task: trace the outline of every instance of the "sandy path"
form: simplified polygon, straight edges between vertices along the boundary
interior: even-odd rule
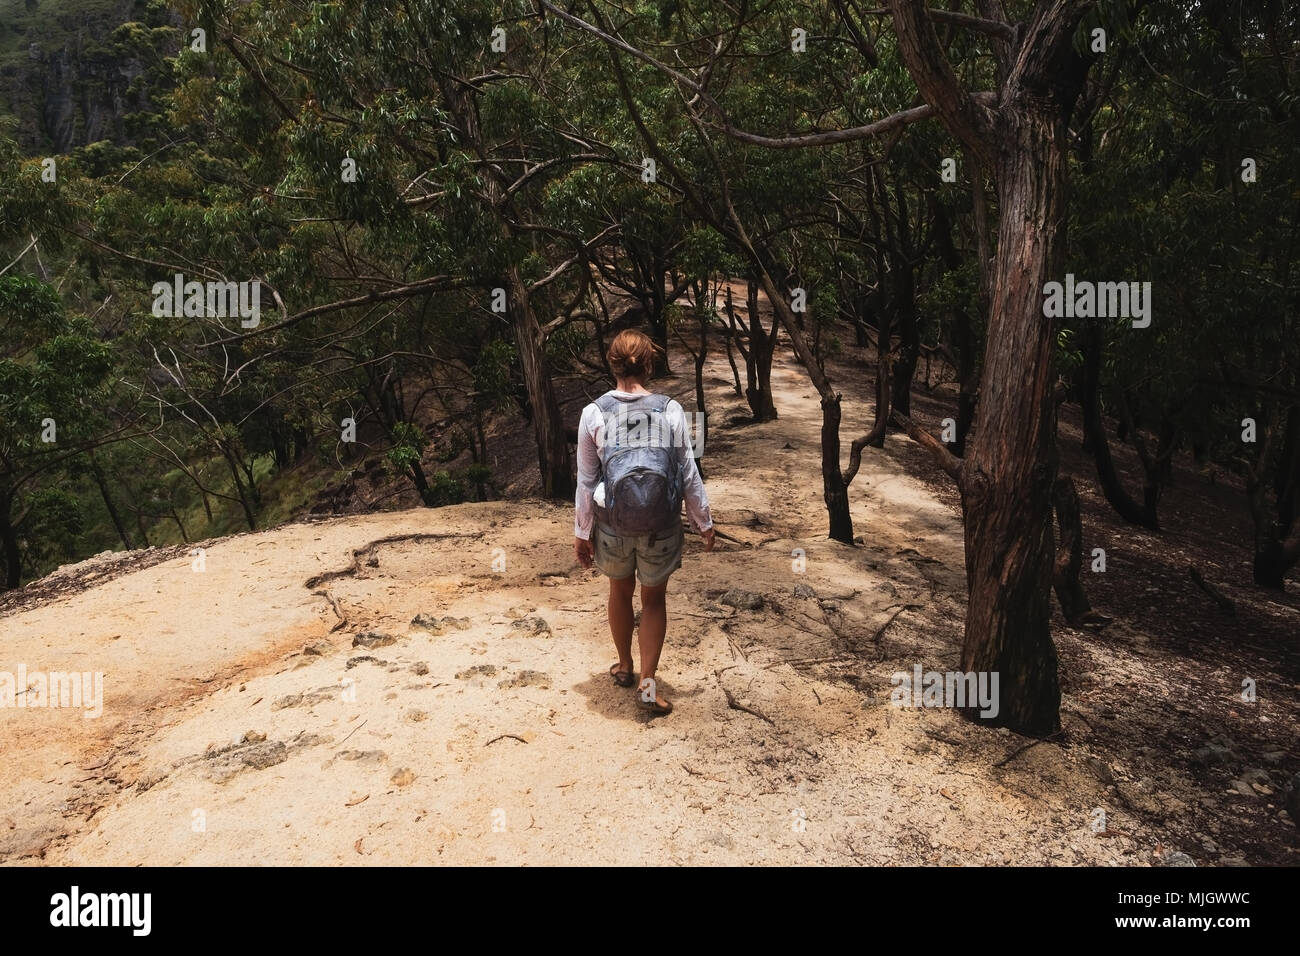
[[[95,721],[65,710],[0,711],[0,732],[9,766],[29,769],[0,781],[0,855],[79,864],[343,863],[831,863],[1144,862],[1153,842],[1130,823],[1126,834],[1098,840],[1088,825],[1105,795],[1082,747],[1035,746],[1002,767],[993,766],[1025,743],[1010,733],[979,730],[944,711],[891,708],[889,675],[898,670],[955,668],[964,596],[959,518],[902,469],[911,444],[892,435],[885,453],[869,450],[852,491],[854,521],[865,546],[852,548],[827,541],[816,448],[821,409],[802,371],[779,352],[773,375],[780,420],[736,429],[721,424],[743,411],[723,356],[708,366],[713,419],[706,480],[720,528],[750,546],[725,543],[706,555],[694,535],[670,593],[670,637],[659,676],[677,712],[650,722],[604,672],[613,658],[604,618],[604,582],[572,561],[572,509],[541,502],[498,502],[343,519],[227,539],[208,548],[202,575],[183,561],[167,562],[42,608],[0,618],[5,666],[77,668],[105,672],[105,714]],[[324,583],[348,623],[303,583],[314,574],[351,566],[353,549],[403,533],[449,537],[377,544],[351,572]],[[715,599],[732,587],[762,593],[762,608],[734,608]],[[845,442],[870,423],[866,403],[845,403]],[[409,626],[416,614],[462,619],[423,630]],[[381,632],[380,647],[352,646],[360,631]],[[690,406],[691,383],[684,375],[670,389]],[[794,549],[806,552],[806,571],[795,573]]]

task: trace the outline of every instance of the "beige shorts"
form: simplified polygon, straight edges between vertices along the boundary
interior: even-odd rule
[[[673,529],[633,536],[620,536],[604,528],[597,522],[593,528],[592,540],[595,566],[603,573],[612,579],[624,579],[635,573],[642,586],[657,586],[665,584],[673,572],[680,567],[684,544],[684,531],[680,521]]]

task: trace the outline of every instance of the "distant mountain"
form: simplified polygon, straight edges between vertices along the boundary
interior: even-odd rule
[[[7,115],[17,122],[12,134],[26,153],[60,153],[104,139],[123,146],[134,142],[130,116],[150,108],[147,84],[142,81],[147,68],[156,64],[138,30],[121,31],[123,24],[138,23],[147,29],[181,23],[178,16],[156,0],[0,0],[0,124]]]

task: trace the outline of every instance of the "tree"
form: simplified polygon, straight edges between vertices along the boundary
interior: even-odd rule
[[[78,521],[76,501],[54,485],[39,485],[37,481],[67,466],[102,440],[101,391],[111,367],[111,353],[84,318],[66,318],[54,289],[35,278],[11,272],[0,276],[0,569],[4,588],[18,587],[24,566],[24,539],[38,549],[52,536],[75,531]]]
[[[728,133],[742,140],[781,149],[829,144],[888,133],[934,115],[992,178],[997,191],[1000,219],[992,271],[989,324],[975,434],[964,459],[957,459],[943,445],[908,422],[909,433],[925,444],[960,486],[966,537],[968,609],[962,653],[963,670],[999,673],[1003,702],[995,721],[1026,733],[1047,734],[1059,729],[1057,658],[1050,631],[1050,595],[1053,557],[1052,492],[1056,471],[1053,383],[1054,323],[1043,316],[1042,289],[1060,273],[1064,258],[1067,130],[1070,114],[1083,87],[1091,58],[1075,50],[1076,31],[1092,3],[1087,0],[1039,0],[1026,22],[1013,26],[999,17],[997,4],[985,3],[980,17],[927,11],[922,0],[891,0],[889,6],[901,57],[925,104],[851,130],[787,137],[745,135],[699,82],[661,63],[659,68],[710,110]],[[763,284],[789,333],[795,349],[823,397],[823,478],[834,538],[847,518],[846,483],[838,468],[838,438],[838,400],[782,301],[770,271],[732,208],[727,211],[743,248],[759,259]],[[989,36],[997,66],[996,91],[971,93],[960,82],[935,30],[934,16]],[[651,59],[603,29],[576,21],[611,45]],[[577,19],[543,0],[544,7],[572,23]]]

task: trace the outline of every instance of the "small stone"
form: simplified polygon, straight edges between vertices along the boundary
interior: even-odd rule
[[[305,706],[309,707],[317,703],[331,699],[334,693],[334,688],[321,688],[315,691],[284,696],[277,699],[272,703],[271,708],[274,711],[292,707]]]
[[[352,646],[373,649],[391,645],[397,643],[397,637],[390,634],[373,631],[365,631],[354,636]]]
[[[347,750],[339,753],[337,757],[342,760],[353,761],[363,764],[377,764],[385,762],[389,757],[385,752],[377,750],[364,751],[352,750]]]
[[[1290,778],[1285,791],[1284,804],[1287,812],[1290,816],[1293,823],[1300,827],[1300,771]]]
[[[455,675],[456,679],[465,680],[480,676],[487,677],[492,677],[496,676],[497,670],[496,666],[491,664],[476,665],[460,672]]]
[[[1187,854],[1180,851],[1166,852],[1162,857],[1156,860],[1160,865],[1174,867],[1195,867],[1197,863]]]
[[[817,596],[815,590],[810,586],[803,583],[795,584],[794,591],[795,598],[810,599],[815,599]]]
[[[741,589],[732,589],[723,593],[719,599],[721,603],[738,609],[749,610],[757,610],[763,607],[764,600],[762,595],[758,593]]]
[[[1193,755],[1196,762],[1203,766],[1211,766],[1232,762],[1236,757],[1235,752],[1229,747],[1216,743],[1211,742],[1196,750]]]
[[[543,635],[550,636],[552,633],[550,625],[540,616],[533,616],[516,620],[511,624],[512,629],[522,631],[532,636]]]
[[[384,662],[373,656],[367,655],[363,655],[358,657],[350,658],[346,664],[346,670],[363,663],[373,663],[381,666]]]
[[[240,742],[246,744],[264,742],[267,738],[267,734],[250,730],[245,733]]]
[[[285,743],[281,741],[270,741],[257,743],[240,752],[239,757],[244,764],[255,769],[263,769],[284,762],[287,758],[287,749]]]
[[[716,831],[706,836],[706,841],[711,844],[726,849],[734,849],[734,840],[730,833],[723,831]]]
[[[416,614],[411,620],[411,631],[427,631],[437,637],[442,631],[442,622],[436,618],[431,614]]]
[[[421,710],[408,710],[403,716],[404,719],[410,722],[422,722],[428,718],[427,713]]]
[[[416,775],[409,768],[402,768],[395,772],[390,779],[392,784],[399,787],[405,787],[410,785],[416,779]]]
[[[441,621],[429,614],[419,613],[411,621],[410,626],[412,629],[425,631],[435,636],[441,635],[444,631]]]
[[[307,656],[324,656],[331,652],[333,648],[329,642],[325,641],[317,641],[304,647],[302,653]]]
[[[423,676],[429,674],[429,668],[427,664],[423,662],[417,662],[410,667],[411,671],[418,676]]]
[[[513,678],[499,682],[497,686],[501,689],[508,689],[533,686],[545,689],[550,687],[551,679],[547,674],[533,670],[523,670]]]
[[[1240,779],[1236,779],[1231,782],[1230,786],[1231,790],[1248,797],[1253,797],[1256,795],[1254,790],[1251,785],[1247,781]]]

